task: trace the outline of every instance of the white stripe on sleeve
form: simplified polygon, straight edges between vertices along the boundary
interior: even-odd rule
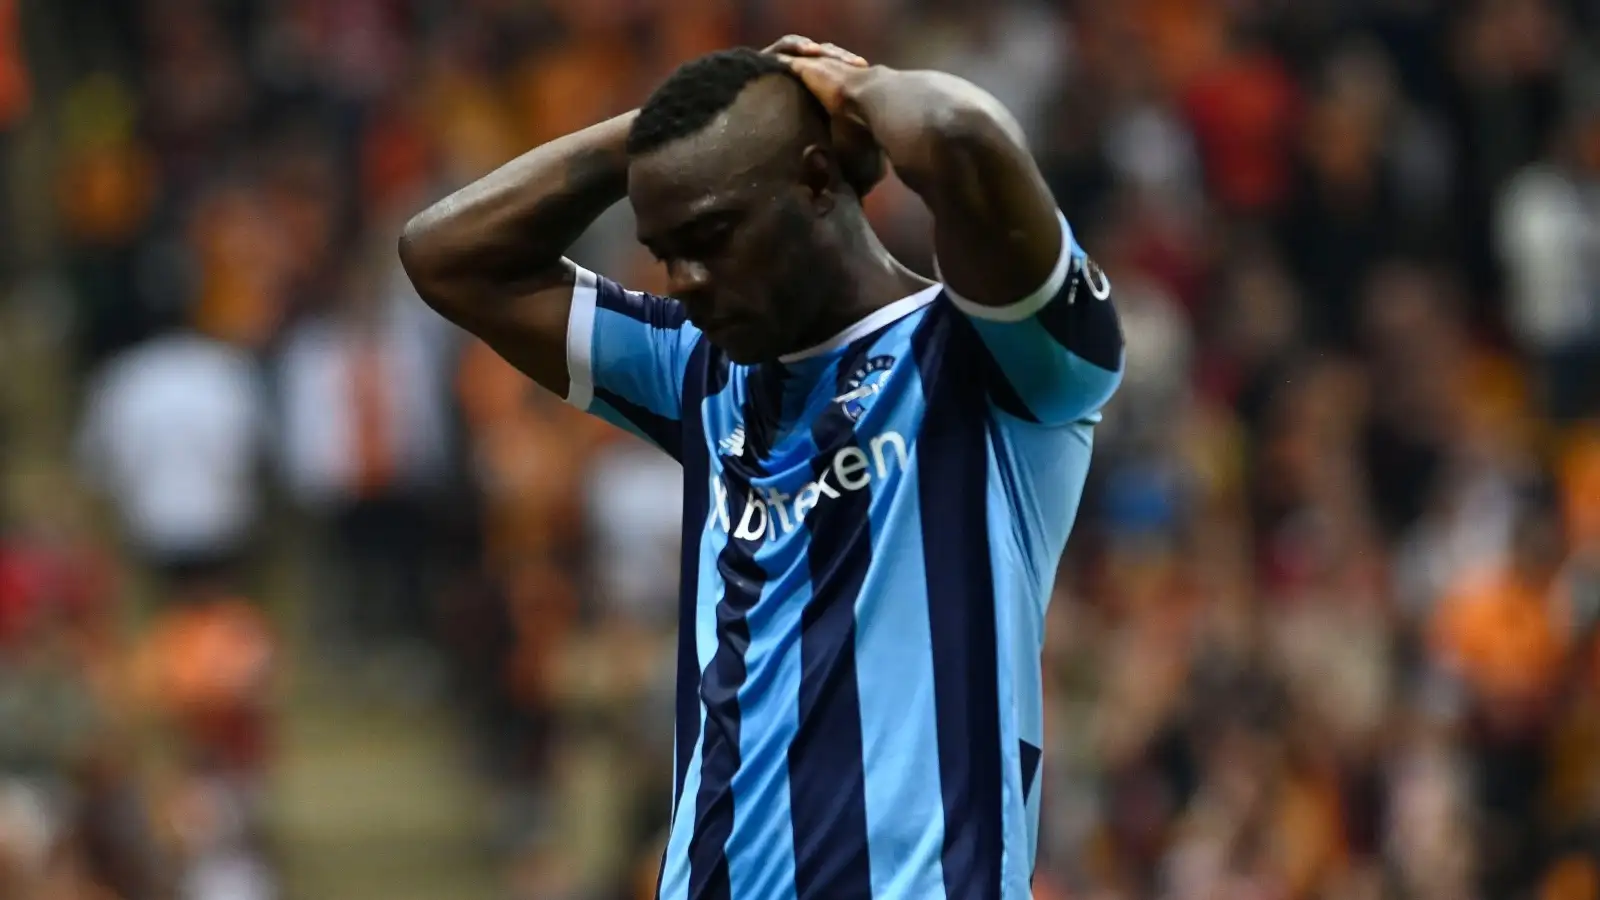
[[[594,390],[592,364],[592,347],[597,299],[597,276],[592,272],[574,263],[575,277],[568,324],[566,343],[567,366],[570,384],[566,402],[582,410],[587,410],[592,402]]]
[[[993,306],[980,304],[959,296],[946,285],[946,294],[958,309],[971,318],[1004,323],[1014,323],[1024,321],[1042,310],[1064,287],[1070,274],[1074,258],[1074,240],[1072,230],[1063,213],[1057,210],[1057,216],[1060,223],[1062,241],[1058,261],[1044,284],[1026,297],[1003,306]],[[937,260],[934,261],[936,274],[942,282],[944,277],[939,273]]]

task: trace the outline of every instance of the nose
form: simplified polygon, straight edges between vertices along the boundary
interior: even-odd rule
[[[703,263],[686,260],[672,260],[667,263],[668,284],[671,296],[681,299],[704,293],[710,284],[709,272]]]

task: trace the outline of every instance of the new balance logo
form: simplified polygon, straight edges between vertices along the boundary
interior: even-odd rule
[[[718,442],[718,447],[724,455],[735,458],[743,457],[746,433],[741,425],[735,427],[734,431],[727,437]]]
[[[801,527],[807,515],[825,500],[840,498],[841,492],[866,490],[874,480],[886,479],[909,464],[909,450],[903,434],[887,431],[870,439],[865,447],[848,446],[836,451],[828,467],[818,477],[799,488],[792,496],[772,486],[753,488],[746,495],[739,521],[733,523],[727,486],[719,475],[713,474],[709,479],[714,501],[712,505],[715,526],[741,540],[774,540]]]

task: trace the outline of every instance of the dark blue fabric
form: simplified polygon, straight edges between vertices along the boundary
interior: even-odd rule
[[[641,433],[676,460],[682,461],[682,429],[680,421],[657,414],[606,389],[596,388],[594,396],[608,405]]]
[[[1000,899],[1004,832],[996,622],[986,502],[987,472],[986,395],[979,368],[983,347],[970,322],[961,315],[929,313],[911,341],[923,382],[925,413],[917,450],[922,532],[933,658],[938,745],[945,820],[943,867],[948,900],[996,900]]]
[[[797,900],[873,900],[865,800],[865,778],[855,648],[855,607],[872,557],[870,491],[858,489],[818,504],[804,520],[810,538],[806,556],[813,591],[801,618],[801,670],[798,731],[788,754]],[[830,477],[833,457],[846,446],[858,446],[852,421],[836,403],[811,424],[816,449],[810,466],[817,482]],[[836,395],[848,391],[847,377],[863,363],[877,334],[855,342],[838,361],[834,386]]]

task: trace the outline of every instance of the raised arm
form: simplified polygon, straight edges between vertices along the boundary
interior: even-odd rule
[[[936,71],[899,71],[883,66],[849,65],[838,58],[837,49],[795,36],[773,45],[832,114],[856,122],[870,132],[901,179],[926,202],[935,220],[935,246],[943,280],[964,299],[986,306],[1005,306],[1026,297],[1046,283],[1060,260],[1064,239],[1053,197],[1024,142],[1020,126],[995,98],[964,79]]]
[[[1091,421],[1119,384],[1124,360],[1122,336],[1107,278],[1079,247],[1027,148],[1016,121],[992,96],[963,79],[939,72],[904,72],[841,57],[838,49],[799,38],[786,38],[777,49],[832,115],[867,131],[904,182],[921,197],[933,213],[936,257],[948,299],[970,320],[1006,385],[990,394],[998,407],[1020,419],[1049,426]]]
[[[568,396],[567,332],[577,268],[563,258],[568,248],[599,215],[626,196],[627,170],[625,140],[635,113],[628,113],[540,146],[421,212],[408,223],[398,246],[403,267],[422,297],[439,313],[479,337],[535,381],[562,396]]]

